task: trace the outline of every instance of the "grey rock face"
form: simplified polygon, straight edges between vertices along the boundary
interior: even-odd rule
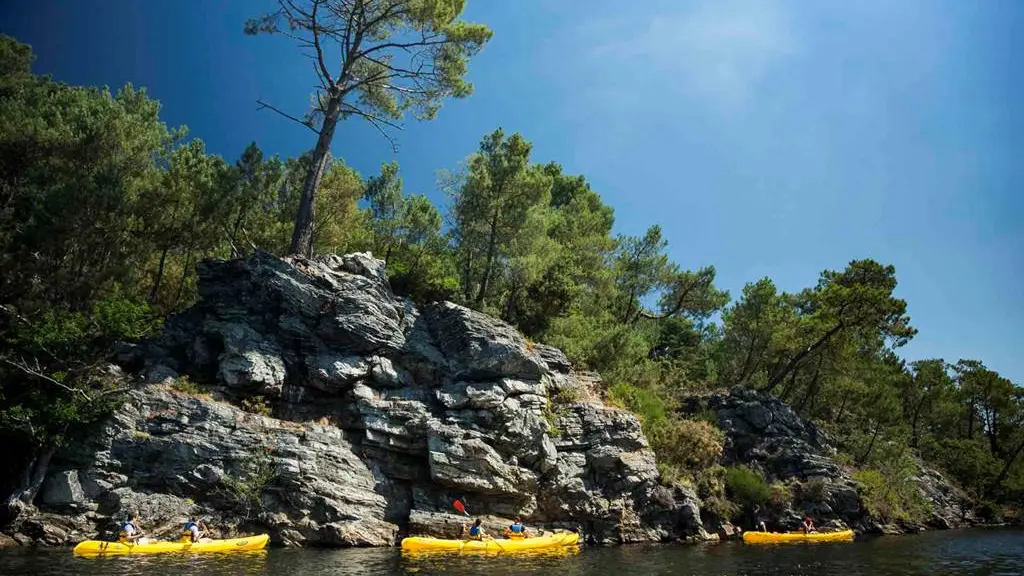
[[[77,470],[68,470],[55,474],[51,474],[47,479],[42,489],[41,498],[43,503],[49,506],[57,507],[82,503],[86,498],[80,482]]]
[[[719,426],[726,434],[723,458],[723,464],[744,464],[761,471],[769,482],[780,481],[796,487],[791,507],[773,512],[766,510],[763,515],[770,518],[769,528],[790,529],[798,526],[804,513],[812,514],[818,524],[827,525],[833,523],[870,531],[881,531],[878,520],[871,517],[862,505],[859,483],[831,458],[836,452],[833,441],[813,423],[800,417],[787,405],[778,399],[752,390],[739,388],[728,392],[699,395],[688,398],[684,404],[686,410],[692,413],[714,411]],[[932,511],[928,523],[931,527],[946,528],[961,527],[975,523],[972,504],[966,496],[937,473],[919,464],[918,486]],[[903,530],[915,530],[915,526],[905,526]],[[888,525],[885,530],[901,530]]]
[[[138,387],[97,435],[77,440],[54,457],[31,537],[47,544],[114,535],[124,516],[139,512],[145,530],[160,537],[174,537],[188,514],[200,513],[220,537],[266,530],[277,544],[329,546],[390,545],[408,533],[455,536],[465,518],[451,515],[454,498],[464,500],[472,513],[499,527],[515,514],[538,527],[582,530],[593,543],[661,540],[700,534],[699,511],[695,496],[684,488],[660,486],[655,460],[636,418],[627,412],[583,402],[550,403],[557,391],[593,385],[593,378],[578,377],[559,350],[531,344],[504,322],[450,303],[429,304],[423,311],[393,296],[381,262],[368,254],[283,259],[259,252],[247,260],[207,261],[199,265],[201,303],[167,321],[164,335],[156,341],[122,349],[118,355],[138,376]],[[195,396],[178,391],[174,383],[185,375],[204,392]],[[253,395],[264,396],[265,407],[250,402]]]

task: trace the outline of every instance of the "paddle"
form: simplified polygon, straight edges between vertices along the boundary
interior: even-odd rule
[[[466,509],[464,504],[460,500],[456,499],[453,503],[453,508],[454,508],[466,516],[470,516]],[[494,537],[487,536],[488,539],[494,542],[499,549],[503,552],[505,551],[503,547]],[[463,541],[459,548],[459,553],[465,545],[468,540],[463,540]]]
[[[460,500],[456,499],[453,503],[453,507],[458,511],[467,516],[470,516],[466,510],[464,504]],[[461,553],[462,550],[468,540],[464,539],[461,544],[458,551]]]

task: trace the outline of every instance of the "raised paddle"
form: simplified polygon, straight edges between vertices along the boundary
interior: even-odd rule
[[[453,507],[460,512],[467,516],[470,516],[468,512],[466,511],[465,506],[460,500],[456,499],[453,503]],[[503,552],[505,551],[502,545],[494,538],[489,536],[485,536],[486,539],[493,541],[498,548]],[[467,541],[468,540],[463,540],[462,544],[460,546],[459,551],[460,553],[462,549]]]

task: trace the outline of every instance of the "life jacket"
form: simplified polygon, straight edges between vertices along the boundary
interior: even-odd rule
[[[480,527],[476,525],[474,525],[470,527],[469,532],[470,536],[474,536],[475,537],[480,535]]]
[[[121,530],[118,537],[119,541],[124,542],[128,541],[130,535],[139,532],[139,530],[137,526],[131,522],[126,522],[121,525]]]
[[[196,534],[196,531],[201,530],[198,524],[192,521],[185,522],[183,529],[182,538],[191,540]]]
[[[524,527],[522,524],[518,523],[514,523],[509,526],[511,532],[516,534],[524,532],[523,531]]]

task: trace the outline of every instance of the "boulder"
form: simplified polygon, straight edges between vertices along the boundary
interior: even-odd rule
[[[67,470],[49,474],[41,490],[41,504],[52,507],[58,507],[79,504],[85,502],[85,495],[79,479],[79,474],[77,470]]]

